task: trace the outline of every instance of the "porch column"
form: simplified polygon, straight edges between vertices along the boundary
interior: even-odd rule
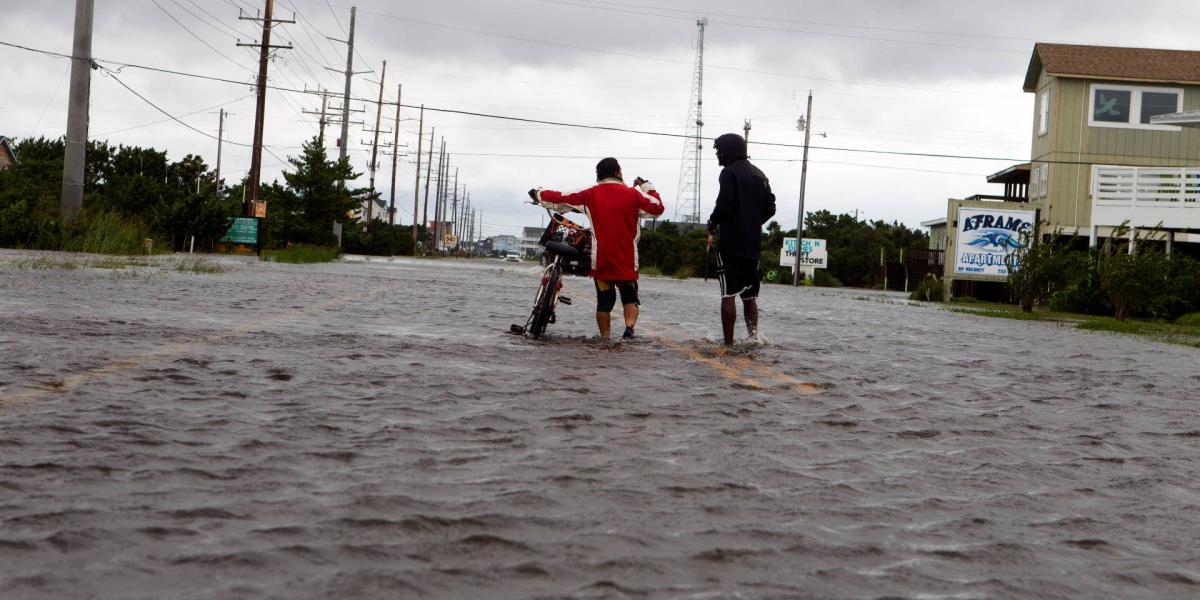
[[[1137,227],[1130,227],[1129,240],[1128,254],[1132,254],[1136,251],[1137,233]]]
[[[1166,249],[1166,255],[1169,259],[1172,255],[1173,247],[1175,236],[1174,230],[1167,230]]]
[[[1089,229],[1089,248],[1093,249],[1097,247],[1098,237],[1098,226],[1093,224]]]

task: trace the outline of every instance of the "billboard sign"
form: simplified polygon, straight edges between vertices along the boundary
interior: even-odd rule
[[[1001,280],[1007,278],[1008,272],[1004,257],[1021,247],[1023,233],[1030,231],[1036,222],[1036,212],[1032,210],[1009,210],[960,207],[958,211],[954,273],[996,278]]]
[[[802,246],[802,252],[800,258],[800,267],[825,269],[828,263],[827,248],[826,240],[804,238]],[[796,238],[784,238],[780,256],[780,266],[796,267]]]
[[[229,229],[219,242],[224,243],[254,245],[258,245],[259,219],[254,217],[235,217],[232,221]]]

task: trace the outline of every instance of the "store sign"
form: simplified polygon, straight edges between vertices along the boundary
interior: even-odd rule
[[[252,217],[236,217],[233,220],[229,229],[219,242],[224,243],[255,245],[258,243],[258,229],[259,219]]]
[[[1032,230],[1036,221],[1036,211],[988,209],[960,207],[958,211],[958,225],[954,273],[1007,279],[1008,273],[1005,257],[1022,246],[1022,233]]]
[[[805,238],[801,247],[800,266],[812,268],[827,268],[828,261],[826,240]],[[780,256],[780,266],[796,267],[796,238],[784,238]]]

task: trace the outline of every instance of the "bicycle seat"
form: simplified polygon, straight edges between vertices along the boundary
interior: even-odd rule
[[[575,248],[565,243],[558,241],[550,241],[545,244],[545,248],[548,253],[560,255],[565,259],[570,260],[579,258],[580,254]]]

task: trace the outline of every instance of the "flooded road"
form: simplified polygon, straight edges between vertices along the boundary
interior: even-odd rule
[[[31,267],[47,255],[0,251],[0,598],[1193,598],[1200,595],[1200,351],[1127,337],[911,306],[896,294],[766,286],[760,301],[763,342],[720,353],[716,282],[643,279],[640,340],[608,347],[595,341],[591,281],[571,278],[550,340],[538,343],[506,334],[509,324],[524,322],[536,287],[536,267],[495,261],[380,261],[299,266],[220,259],[227,271]]]

